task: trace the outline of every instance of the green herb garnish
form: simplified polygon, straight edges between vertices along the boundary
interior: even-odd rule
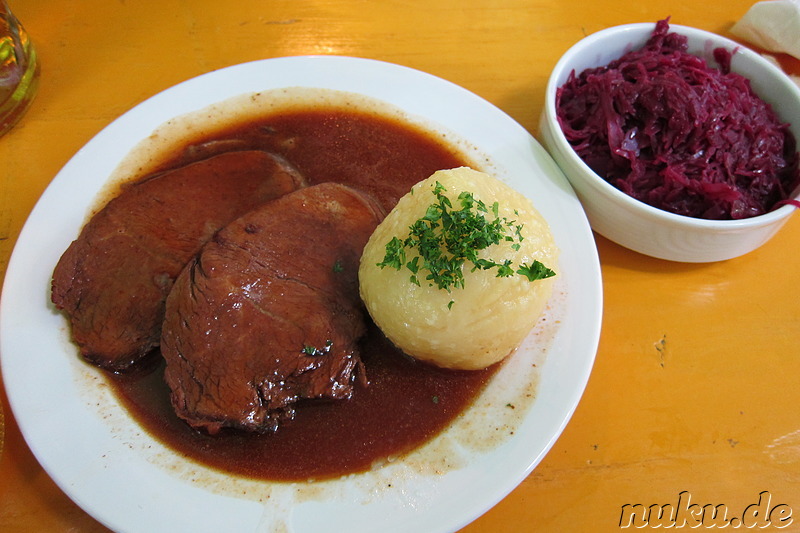
[[[534,261],[534,263],[530,266],[523,264],[516,272],[521,275],[526,276],[531,282],[539,279],[543,279],[554,276],[555,272],[547,267],[539,261]]]
[[[323,348],[319,348],[315,346],[306,344],[300,352],[310,356],[319,356],[327,354],[330,350],[333,344],[333,340],[327,340]]]
[[[396,236],[385,245],[386,253],[383,261],[376,265],[382,268],[389,267],[400,270],[405,266],[411,273],[408,281],[421,286],[420,276],[427,272],[424,278],[429,284],[448,291],[464,287],[463,267],[468,261],[473,266],[471,271],[497,269],[497,277],[508,277],[519,274],[533,281],[554,276],[555,272],[538,261],[529,266],[524,264],[515,269],[510,260],[499,262],[477,257],[480,251],[502,242],[510,242],[512,249],[518,250],[523,239],[522,231],[523,225],[499,216],[499,206],[497,202],[488,207],[480,200],[476,200],[471,192],[462,192],[458,197],[458,208],[454,209],[451,201],[444,193],[446,189],[438,180],[432,192],[437,200],[427,208],[425,215],[410,226],[409,236],[403,240]],[[415,249],[420,255],[406,261],[406,249]]]

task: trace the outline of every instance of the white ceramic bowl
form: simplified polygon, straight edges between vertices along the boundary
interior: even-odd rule
[[[733,258],[754,250],[769,240],[782,226],[796,208],[786,205],[763,215],[746,219],[714,221],[678,215],[650,206],[623,193],[596,174],[585,164],[568,143],[557,121],[555,102],[557,89],[565,83],[571,71],[579,74],[587,68],[606,65],[633,48],[641,48],[653,32],[656,23],[638,23],[608,28],[584,38],[567,51],[555,66],[548,83],[540,127],[543,143],[570,181],[581,201],[593,229],[600,234],[632,250],[658,258],[683,262],[710,262]],[[791,132],[800,142],[800,89],[778,68],[758,54],[728,39],[702,30],[671,24],[670,31],[688,36],[688,51],[715,65],[713,50],[722,46],[732,52],[731,70],[749,78],[754,91],[774,108],[780,119],[791,124]],[[791,195],[796,198],[800,195],[799,188]]]

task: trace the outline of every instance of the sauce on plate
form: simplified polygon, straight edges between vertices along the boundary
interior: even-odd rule
[[[495,372],[497,365],[481,371],[446,371],[410,359],[388,342],[376,326],[371,323],[360,347],[368,384],[357,382],[352,399],[337,401],[308,401],[298,406],[296,418],[283,424],[275,434],[251,434],[228,429],[213,437],[192,429],[175,415],[169,402],[169,390],[163,380],[164,363],[157,350],[134,372],[113,375],[111,381],[118,397],[144,428],[171,448],[200,463],[228,472],[252,478],[291,481],[330,478],[366,470],[410,451],[437,435],[467,408]],[[374,113],[336,107],[310,107],[306,109],[293,109],[228,127],[190,142],[152,172],[177,167],[222,151],[258,148],[282,155],[304,175],[310,185],[331,181],[347,184],[373,195],[388,212],[414,184],[441,169],[470,165],[464,156],[439,138],[405,122]]]

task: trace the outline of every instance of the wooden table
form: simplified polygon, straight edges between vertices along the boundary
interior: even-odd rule
[[[769,490],[772,507],[782,503],[800,513],[800,247],[800,218],[796,215],[770,243],[745,257],[715,264],[676,264],[644,257],[597,236],[605,294],[604,325],[594,370],[576,413],[551,452],[514,492],[463,531],[469,532],[570,531],[612,531],[618,529],[624,504],[677,504],[681,493],[699,505],[723,504],[736,515]],[[37,44],[42,64],[41,90],[30,112],[14,130],[0,141],[0,268],[4,272],[21,227],[43,190],[68,159],[107,124],[137,103],[177,83],[213,69],[269,57],[312,54],[336,54],[380,59],[423,70],[460,85],[491,101],[536,135],[548,73],[562,53],[583,36],[615,24],[653,21],[671,15],[672,21],[724,34],[752,3],[748,0],[672,3],[668,9],[662,1],[619,2],[614,0],[431,0],[407,2],[250,0],[222,3],[210,0],[41,1],[13,0],[12,5]],[[104,529],[63,494],[38,464],[22,438],[0,386],[6,425],[0,469],[0,531],[100,531]],[[800,528],[800,515],[787,530]]]

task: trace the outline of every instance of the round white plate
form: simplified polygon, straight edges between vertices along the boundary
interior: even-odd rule
[[[111,123],[74,156],[50,184],[27,220],[8,266],[0,307],[0,362],[10,404],[25,439],[42,466],[68,496],[106,526],[118,531],[255,531],[320,532],[413,531],[440,532],[458,530],[497,503],[529,474],[556,440],[578,404],[592,368],[600,332],[602,309],[601,277],[595,243],[581,205],[555,163],[527,131],[496,107],[458,86],[419,71],[377,61],[343,57],[311,56],[271,59],[234,66],[191,79],[150,98]],[[65,319],[49,303],[50,278],[58,258],[77,235],[99,192],[129,151],[167,120],[242,94],[287,87],[312,87],[351,92],[382,100],[437,127],[441,126],[484,154],[494,174],[531,198],[550,224],[561,254],[555,293],[544,318],[465,415],[449,429],[421,449],[367,473],[330,481],[286,484],[238,479],[186,461],[141,430],[114,398],[101,372],[82,362],[70,341]]]

